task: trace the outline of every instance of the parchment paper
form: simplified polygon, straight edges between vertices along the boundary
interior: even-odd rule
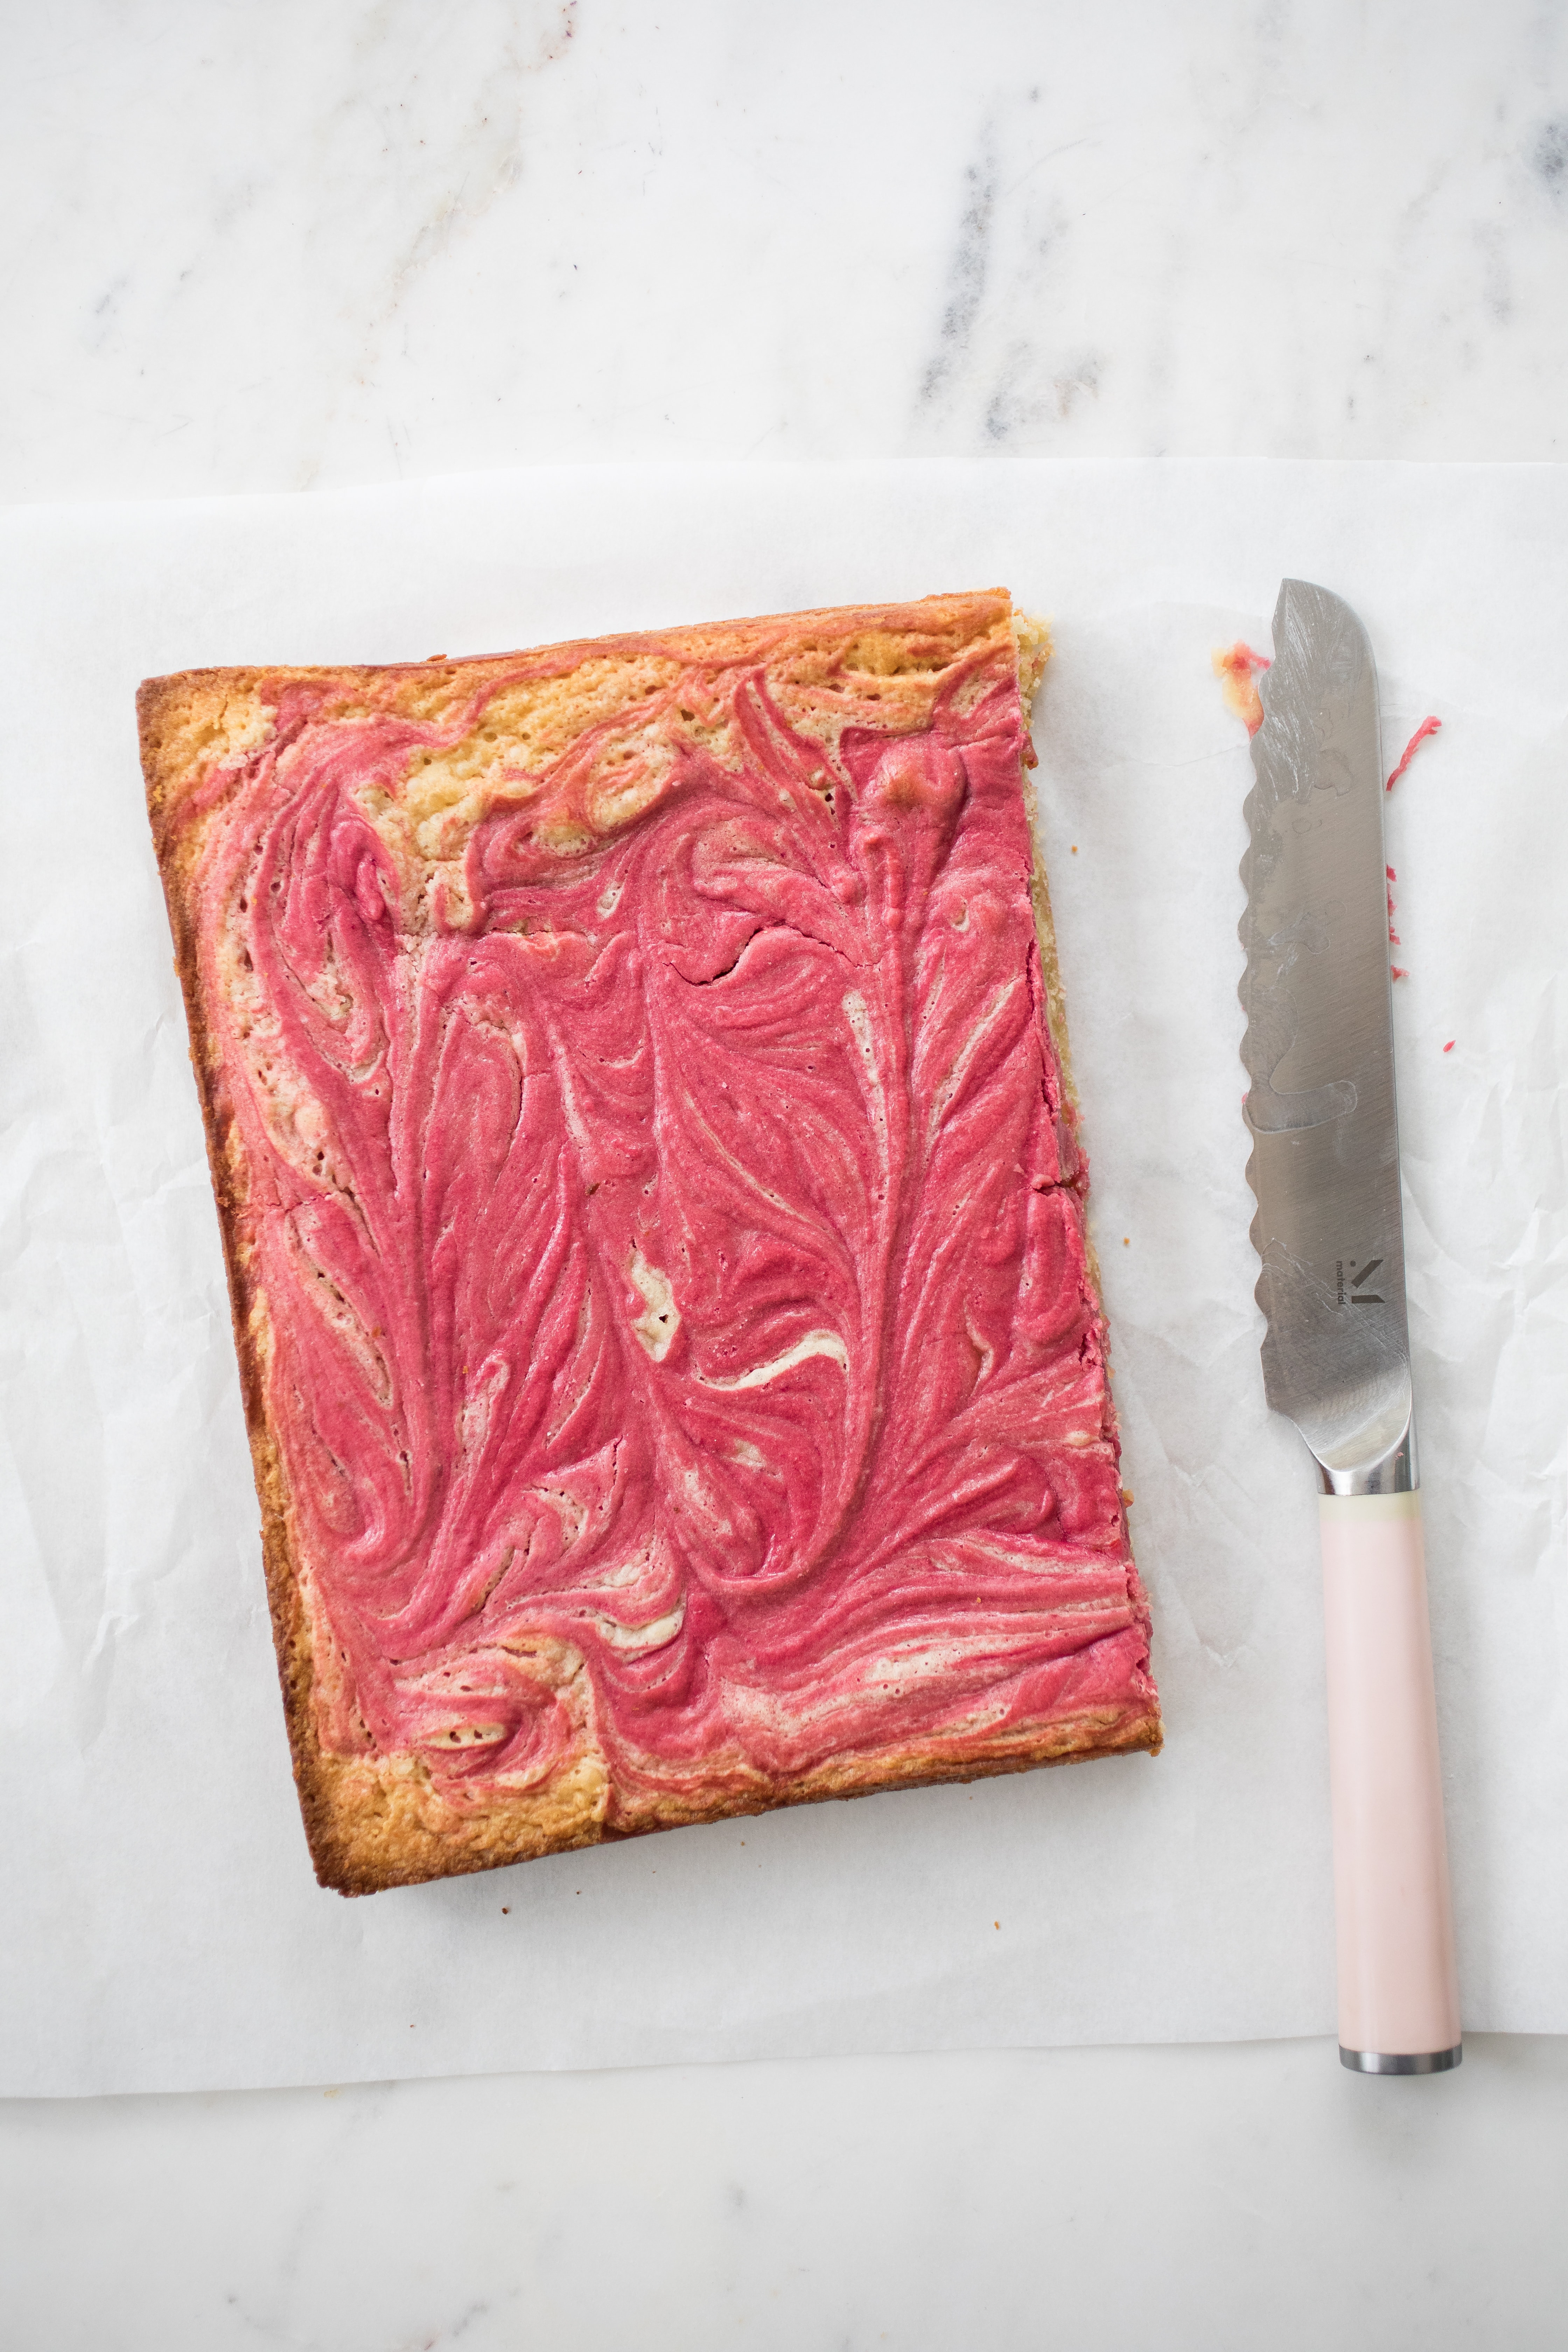
[[[1247,741],[1210,675],[1210,650],[1241,635],[1261,646],[1282,572],[1331,583],[1366,619],[1383,675],[1387,766],[1426,711],[1445,721],[1386,803],[1405,980],[1395,988],[1413,1334],[1466,2023],[1473,2029],[1568,2031],[1568,1729],[1564,1697],[1568,1213],[1563,893],[1568,864],[1568,472],[1536,467],[911,466],[546,471],[338,495],[8,513],[0,596],[6,671],[0,1202],[0,1659],[8,1920],[0,1952],[0,2090],[19,2094],[272,2084],[453,2072],[952,2046],[1288,2035],[1331,2030],[1331,1910],[1314,1486],[1306,1454],[1260,1392],[1236,992]],[[262,1592],[254,1499],[186,1036],[142,801],[131,698],[142,675],[207,663],[397,658],[996,581],[1055,621],[1058,650],[1037,714],[1043,818],[1090,1157],[1136,1548],[1153,1598],[1165,1753],[708,1828],[351,1903],[315,1888],[295,1807]]]

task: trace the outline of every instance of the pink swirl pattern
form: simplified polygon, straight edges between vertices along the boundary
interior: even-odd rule
[[[316,1735],[329,1757],[407,1759],[446,1809],[545,1788],[588,1755],[603,1772],[605,1831],[771,1800],[839,1760],[896,1756],[907,1776],[1002,1764],[1058,1726],[1061,1750],[1107,1746],[1153,1714],[1146,1608],[1127,1543],[1100,1318],[1086,1265],[1084,1168],[1047,1021],[1019,762],[1028,751],[1010,644],[946,673],[917,732],[846,725],[832,740],[791,722],[761,661],[697,677],[689,662],[538,773],[513,763],[430,858],[408,850],[408,780],[497,708],[494,677],[456,717],[419,718],[321,686],[282,686],[266,744],[217,772],[203,798],[195,887],[204,985],[246,1173],[252,1278],[266,1312],[265,1378],[316,1650]],[[603,821],[606,774],[626,778],[616,824]]]

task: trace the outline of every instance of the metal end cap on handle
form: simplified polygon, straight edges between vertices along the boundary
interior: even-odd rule
[[[1341,2064],[1348,2069],[1368,2074],[1394,2075],[1422,2075],[1437,2074],[1456,2069],[1462,2062],[1463,2042],[1445,2050],[1418,2053],[1388,2053],[1353,2050],[1340,2046]]]

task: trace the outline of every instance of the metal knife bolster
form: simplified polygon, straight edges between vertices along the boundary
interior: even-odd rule
[[[1413,1493],[1419,1490],[1419,1465],[1413,1409],[1407,1409],[1403,1431],[1391,1450],[1370,1461],[1363,1458],[1345,1465],[1316,1454],[1322,1493],[1348,1496]]]
[[[1310,583],[1285,581],[1274,617],[1274,661],[1260,683],[1265,719],[1251,745],[1257,782],[1245,804],[1251,842],[1241,868],[1248,902],[1239,930],[1247,961],[1239,993],[1248,1019],[1242,1051],[1251,1081],[1246,1107],[1253,1148],[1247,1172],[1258,1203],[1250,1232],[1263,1265],[1255,1293],[1268,1322],[1262,1363],[1269,1404],[1294,1421],[1317,1461],[1327,1494],[1360,1495],[1411,1492],[1418,1485],[1405,1300],[1383,834],[1383,789],[1375,668],[1363,625],[1342,600]]]

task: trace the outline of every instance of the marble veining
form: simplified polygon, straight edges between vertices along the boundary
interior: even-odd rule
[[[1413,0],[1368,13],[1350,0],[1291,9],[1259,0],[1086,10],[984,0],[933,38],[907,7],[806,0],[786,13],[696,0],[656,16],[598,0],[472,0],[458,23],[400,0],[322,10],[297,0],[202,27],[178,0],[104,17],[89,0],[67,0],[13,26],[3,92],[10,433],[0,443],[0,499],[48,499],[297,488],[563,458],[936,454],[1550,457],[1563,452],[1559,385],[1568,356],[1568,17],[1539,0],[1446,10],[1439,33]]]

